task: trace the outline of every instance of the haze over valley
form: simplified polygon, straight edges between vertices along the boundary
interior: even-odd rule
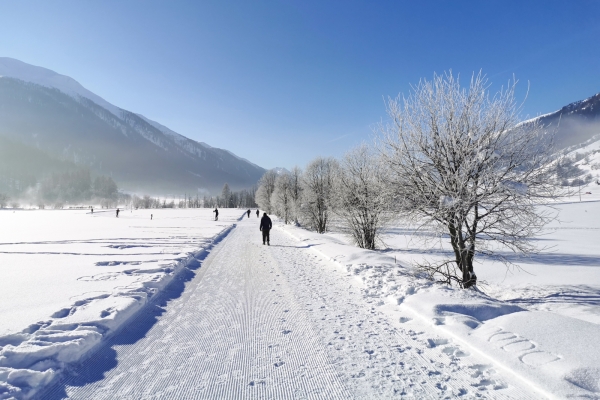
[[[216,194],[227,182],[235,191],[252,187],[264,173],[264,169],[225,150],[186,138],[157,123],[135,113],[118,108],[90,92],[73,79],[41,67],[37,67],[6,57],[0,59],[0,138],[3,142],[3,149],[11,158],[3,157],[0,161],[0,169],[4,174],[3,179],[15,179],[22,182],[23,190],[33,178],[38,179],[45,173],[76,168],[87,168],[95,174],[111,176],[124,191],[157,195],[180,194]]]

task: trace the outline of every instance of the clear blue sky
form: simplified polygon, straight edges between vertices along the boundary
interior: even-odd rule
[[[147,116],[190,138],[227,149],[266,168],[303,166],[316,156],[340,156],[356,144],[371,140],[373,125],[385,118],[384,97],[406,93],[418,79],[451,69],[465,78],[481,68],[497,88],[515,74],[520,81],[521,97],[530,81],[531,88],[523,113],[530,116],[553,111],[566,104],[600,92],[600,0],[555,1],[356,1],[290,0],[188,1],[0,1],[0,56],[11,57],[67,75],[115,105]]]

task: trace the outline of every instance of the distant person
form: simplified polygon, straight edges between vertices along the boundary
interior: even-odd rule
[[[116,210],[116,216],[118,219],[120,210],[118,207]]]
[[[263,245],[265,245],[265,240],[267,245],[270,245],[270,238],[269,234],[272,227],[272,222],[270,218],[268,216],[266,211],[261,219],[260,226],[260,230],[262,231]]]
[[[257,219],[259,216],[259,211],[257,208],[256,213]]]
[[[219,212],[217,208],[216,207],[214,211],[213,211],[215,214],[215,221],[218,221],[218,218]]]
[[[153,214],[151,214],[151,221],[153,218]]]
[[[91,209],[91,214],[93,214],[94,210],[93,211],[93,206]]]
[[[250,212],[252,211],[248,210],[247,211],[247,216],[249,219],[250,216]]]

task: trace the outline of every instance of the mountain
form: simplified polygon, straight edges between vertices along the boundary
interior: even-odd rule
[[[562,149],[581,146],[591,141],[600,140],[600,92],[586,99],[569,104],[554,112],[537,117],[533,120],[539,120],[541,124],[552,129],[556,129],[555,139],[557,148]]]
[[[75,80],[47,69],[27,64],[11,58],[0,57],[0,136],[12,143],[17,143],[34,148],[54,160],[72,163],[89,168],[95,173],[112,176],[121,188],[130,191],[158,194],[181,193],[202,190],[218,194],[226,181],[233,190],[252,187],[264,173],[264,169],[226,150],[212,147],[185,137],[156,122],[136,113],[119,108],[86,89]]]

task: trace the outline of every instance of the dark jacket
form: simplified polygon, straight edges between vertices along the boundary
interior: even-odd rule
[[[270,218],[266,215],[264,215],[261,219],[260,225],[260,229],[261,231],[264,229],[270,230],[272,227],[272,222]]]

